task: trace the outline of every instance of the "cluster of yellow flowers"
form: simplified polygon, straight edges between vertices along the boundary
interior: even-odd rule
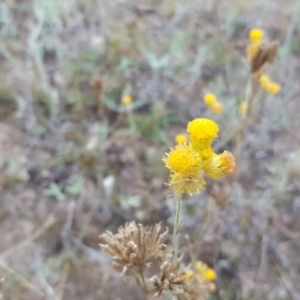
[[[217,124],[212,120],[204,118],[197,118],[188,123],[187,127],[187,131],[189,134],[189,143],[182,143],[175,146],[175,148],[170,150],[163,158],[163,160],[167,168],[170,169],[170,177],[169,186],[173,189],[175,194],[180,196],[184,193],[190,194],[190,196],[203,190],[205,185],[205,181],[200,172],[202,169],[208,177],[215,179],[219,179],[234,172],[235,168],[235,160],[233,155],[228,150],[220,154],[215,154],[211,146],[213,141],[218,135],[219,129]]]
[[[249,37],[250,43],[247,48],[247,57],[250,62],[251,62],[256,59],[256,56],[260,49],[262,50],[262,45],[262,41],[264,34],[262,30],[258,28],[253,28],[249,33]],[[256,79],[264,90],[271,94],[276,94],[280,92],[280,85],[277,83],[271,80],[269,76],[265,74],[260,70],[259,70],[254,73],[255,80]],[[257,56],[258,66],[260,62],[263,66],[264,60],[268,60],[268,51],[266,47],[264,54],[263,51],[262,52],[261,57]]]
[[[187,270],[184,276],[185,276],[185,280],[189,281],[194,279],[203,281],[208,285],[210,292],[214,292],[216,288],[215,283],[212,281],[216,281],[217,275],[214,269],[210,268],[208,265],[201,261],[196,261],[196,262],[194,266],[194,270],[188,269],[190,270]]]
[[[219,114],[222,113],[223,109],[223,105],[218,101],[216,96],[215,95],[211,93],[207,93],[204,97],[204,100],[205,104],[209,107],[209,109],[215,113]]]

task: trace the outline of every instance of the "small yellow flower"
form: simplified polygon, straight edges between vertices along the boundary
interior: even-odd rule
[[[201,118],[197,118],[190,122],[189,122],[187,126],[187,130],[190,134],[190,141],[191,145],[195,150],[200,152],[201,156],[204,160],[205,159],[209,158],[212,153],[211,146],[212,141],[218,136],[218,133],[219,129],[217,124],[213,121],[209,119]],[[206,154],[202,153],[201,153],[204,149]]]
[[[262,74],[259,78],[258,80],[262,88],[271,94],[276,94],[280,92],[280,85],[272,81],[266,74]]]
[[[168,153],[166,155],[163,159],[164,162],[167,168],[174,172],[179,173],[185,176],[190,176],[196,174],[198,174],[201,168],[201,159],[198,153],[197,153],[189,146],[183,144],[179,144],[181,145],[178,145]]]
[[[214,179],[219,179],[227,175],[231,175],[234,172],[235,168],[235,159],[231,152],[227,151],[225,151],[221,154],[214,154],[209,158],[211,159],[206,160],[203,165],[203,169],[208,177],[210,177]]]
[[[210,108],[214,113],[218,114],[222,113],[223,109],[223,105],[219,102],[217,102],[213,103],[210,107]]]
[[[195,268],[197,272],[197,276],[198,278],[202,278],[206,280],[207,281],[213,281],[216,279],[217,275],[214,269],[208,267],[208,265],[207,265],[201,261],[197,261],[195,264]]]
[[[268,92],[271,94],[278,94],[280,91],[280,85],[276,83],[272,82],[268,87]]]
[[[272,81],[271,80],[268,75],[264,74],[261,74],[258,79],[260,84],[263,86],[268,84]]]
[[[239,108],[239,112],[240,116],[245,116],[247,112],[248,106],[247,102],[246,101],[242,101],[244,102],[241,102]]]
[[[223,107],[221,103],[219,102],[218,101],[216,96],[212,93],[207,93],[206,95],[205,93],[204,100],[205,104],[209,107],[209,109],[215,113],[219,114],[220,113],[223,111]]]
[[[211,105],[217,101],[217,99],[215,95],[211,93],[207,93],[206,95],[205,93],[204,100],[205,104],[209,106],[210,105]]]
[[[211,268],[208,268],[205,273],[204,276],[204,278],[208,281],[214,281],[216,278],[217,277],[216,274],[215,270]]]
[[[132,97],[130,95],[126,95],[122,97],[122,103],[127,106],[129,106],[132,102]]]
[[[178,134],[177,136],[176,134],[175,140],[177,144],[185,144],[187,142],[187,138],[185,134]]]
[[[217,276],[217,275],[214,269],[210,268],[208,265],[201,261],[196,261],[195,266],[194,264],[195,270],[195,272],[191,270],[187,270],[185,274],[184,275],[184,280],[198,279],[198,280],[206,282],[208,285],[209,283],[209,290],[212,292],[216,291],[215,290],[215,285],[213,285],[212,281],[216,280]]]
[[[249,33],[249,39],[250,39],[252,43],[260,43],[262,39],[264,34],[263,30],[262,30],[259,28],[253,28]]]
[[[181,173],[171,173],[170,178],[170,180],[168,186],[173,189],[175,194],[181,197],[181,195],[185,193],[191,196],[194,194],[197,194],[204,189],[205,185],[206,184],[204,180],[199,174],[199,173],[191,175],[188,176]]]

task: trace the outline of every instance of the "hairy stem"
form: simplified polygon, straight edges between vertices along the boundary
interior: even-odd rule
[[[179,240],[179,236],[181,225],[181,217],[182,201],[181,196],[177,196],[176,211],[175,221],[174,223],[173,242],[173,247],[174,251],[173,260],[174,262],[176,260],[178,256]]]

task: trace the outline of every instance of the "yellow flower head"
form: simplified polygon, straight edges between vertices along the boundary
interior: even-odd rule
[[[195,268],[195,272],[192,270],[188,269],[184,275],[184,280],[187,281],[194,279],[196,279],[203,282],[204,281],[207,285],[208,289],[209,287],[210,292],[214,292],[215,290],[215,286],[213,282],[212,281],[216,280],[217,276],[217,275],[214,269],[210,268],[208,265],[201,261],[197,261],[194,266]]]
[[[181,145],[178,145],[167,154],[166,155],[163,159],[164,162],[167,168],[174,172],[179,173],[182,175],[187,176],[198,174],[201,168],[201,159],[198,153],[195,152],[191,147],[184,144],[179,144]]]
[[[217,99],[215,95],[211,93],[207,93],[206,95],[205,93],[204,100],[205,104],[210,105],[211,105],[217,101]]]
[[[180,196],[184,193],[186,193],[191,196],[194,194],[197,194],[204,189],[205,185],[206,184],[204,180],[199,174],[199,173],[191,175],[188,176],[180,173],[171,173],[170,178],[169,184],[168,184],[170,188],[173,188],[175,194],[179,196]]]
[[[185,134],[178,134],[177,136],[176,134],[175,140],[177,144],[185,144],[187,142],[187,138]]]
[[[244,102],[241,102],[239,108],[239,112],[240,116],[245,116],[247,112],[248,106],[247,102],[246,101],[242,101]]]
[[[203,140],[211,140],[217,137],[218,135],[219,129],[217,124],[213,121],[209,119],[203,118],[198,118],[191,121],[189,122],[187,126],[187,132],[189,132],[191,136],[195,137],[196,139]]]
[[[193,148],[198,151],[200,152],[203,150],[210,148],[212,142],[218,135],[218,133],[219,129],[217,124],[213,121],[209,119],[203,118],[198,118],[188,123],[187,128],[187,130],[190,134],[190,142]],[[205,159],[209,158],[207,157],[203,157],[201,153],[201,156]]]
[[[249,33],[249,38],[252,43],[260,43],[262,39],[264,34],[263,30],[262,30],[258,28],[253,28]]]
[[[225,151],[221,154],[213,154],[208,160],[204,162],[203,169],[208,177],[210,177],[214,179],[219,179],[227,175],[231,175],[234,172],[236,164],[235,163],[235,159],[231,152],[227,151]]]
[[[202,278],[206,280],[207,281],[213,281],[215,280],[217,276],[215,270],[211,268],[209,268],[206,264],[201,261],[197,261],[195,264],[195,268],[197,272],[197,276],[198,278]]]
[[[131,104],[132,102],[132,97],[130,95],[126,95],[122,97],[122,103],[127,106]]]
[[[214,113],[218,114],[222,113],[223,109],[223,105],[219,102],[217,102],[213,103],[210,107],[210,108]]]

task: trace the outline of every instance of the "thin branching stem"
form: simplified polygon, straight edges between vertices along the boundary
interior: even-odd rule
[[[181,196],[177,195],[176,200],[176,213],[174,225],[173,240],[173,247],[174,251],[173,260],[174,262],[176,260],[178,256],[179,240],[179,236],[181,225],[181,218],[182,200]]]

